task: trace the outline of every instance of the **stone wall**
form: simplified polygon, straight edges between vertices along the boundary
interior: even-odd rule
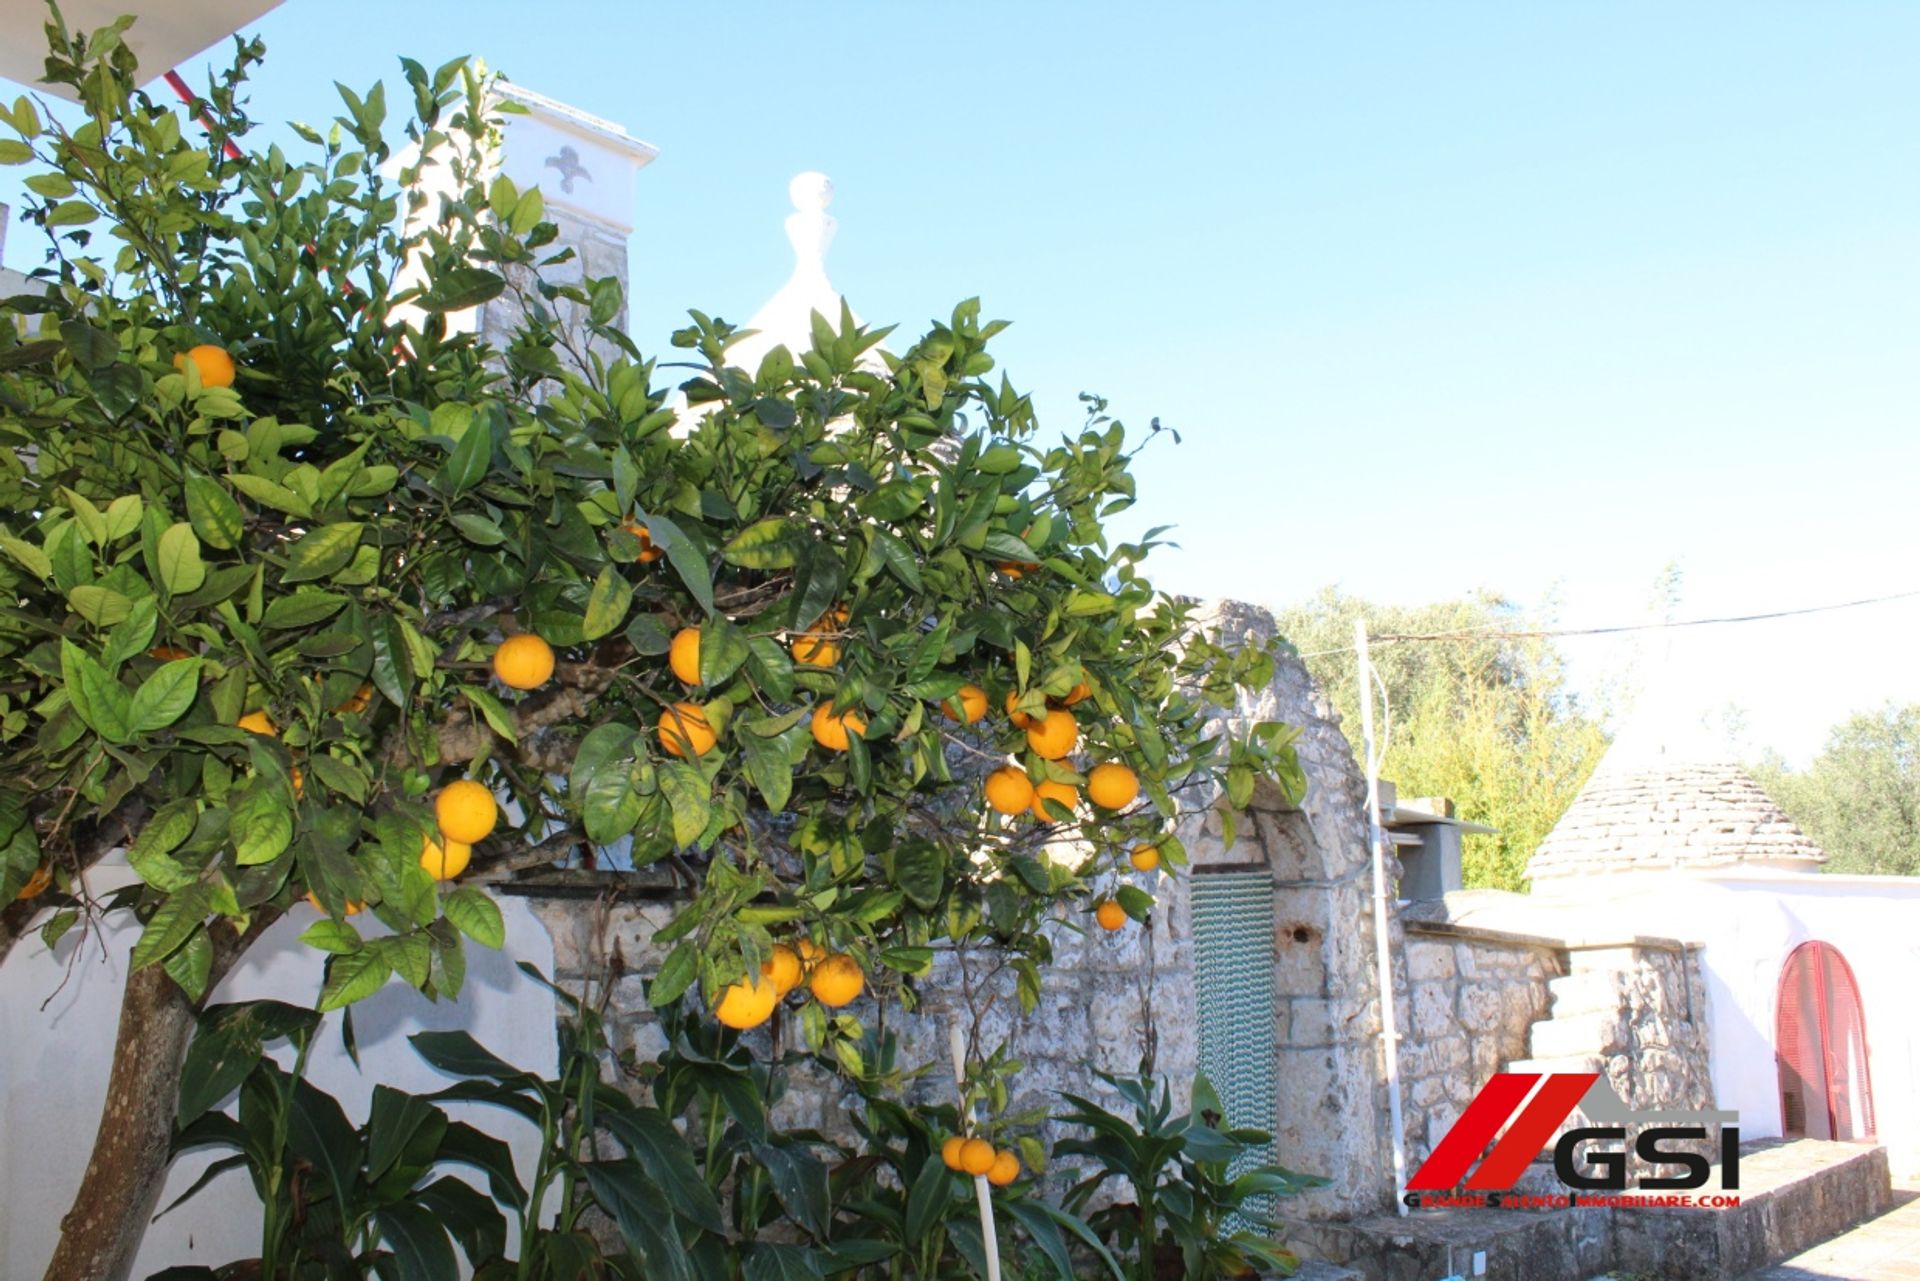
[[[1407,980],[1399,1070],[1403,1089],[1403,1113],[1410,1171],[1428,1156],[1478,1090],[1506,1064],[1530,1058],[1529,1039],[1534,1022],[1549,1016],[1549,980],[1566,973],[1565,954],[1544,945],[1410,923],[1404,949]]]

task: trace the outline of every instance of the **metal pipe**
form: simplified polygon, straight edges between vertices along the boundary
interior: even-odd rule
[[[1376,960],[1382,1012],[1381,1035],[1388,1097],[1396,1214],[1405,1215],[1406,1154],[1399,1072],[1397,1016],[1389,933],[1390,919],[1385,857],[1387,842],[1381,818],[1378,775],[1381,762],[1375,758],[1373,711],[1373,672],[1370,661],[1365,620],[1355,620],[1355,647],[1357,656],[1373,882],[1373,911],[1376,940]]]
[[[181,76],[174,69],[164,73],[165,80],[186,105],[191,109],[196,100],[196,96]],[[225,153],[230,160],[242,160],[243,153],[230,139],[222,138]],[[196,117],[199,123],[212,135],[216,132],[215,123],[209,115],[203,112]]]

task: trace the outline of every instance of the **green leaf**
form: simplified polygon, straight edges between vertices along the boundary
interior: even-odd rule
[[[899,846],[894,853],[893,882],[918,906],[931,909],[937,902],[944,884],[945,858],[940,848],[930,841],[916,840]]]
[[[870,531],[875,552],[882,564],[904,584],[915,592],[924,590],[915,555],[905,542],[885,529],[875,526]]]
[[[310,531],[291,546],[287,554],[287,563],[281,577],[283,583],[298,583],[327,577],[349,564],[362,536],[363,526],[357,522],[338,522]]]
[[[289,630],[310,626],[332,616],[347,604],[350,598],[343,594],[308,588],[304,588],[289,595],[278,597],[268,603],[261,618],[261,626],[266,629]]]
[[[73,200],[62,202],[51,209],[46,216],[45,225],[49,228],[84,225],[92,222],[99,217],[98,211],[85,201]]]
[[[286,514],[308,520],[312,515],[312,505],[290,489],[266,478],[248,473],[229,473],[227,478],[230,484],[256,502]]]
[[[0,533],[0,548],[6,551],[11,557],[36,578],[44,580],[52,576],[53,568],[50,558],[38,547],[12,535]]]
[[[363,949],[357,952],[330,957],[326,967],[326,977],[317,1009],[324,1012],[345,1007],[374,994],[385,984],[391,972],[391,966],[379,953],[371,949]]]
[[[130,615],[133,604],[132,600],[122,593],[91,584],[75,586],[68,594],[68,601],[73,610],[96,628],[110,628],[122,622]]]
[[[722,560],[747,569],[764,570],[793,567],[798,561],[802,539],[801,526],[786,517],[771,517],[759,521],[743,530],[724,545],[721,551]]]
[[[419,304],[425,310],[439,312],[462,310],[480,305],[497,297],[505,290],[506,282],[502,276],[487,269],[463,265],[457,265],[433,272],[429,289],[420,297]]]
[[[124,744],[130,741],[134,733],[131,695],[106,669],[71,642],[63,639],[61,643],[62,678],[67,695],[76,712],[90,728],[111,743]]]
[[[132,698],[131,717],[134,731],[141,733],[153,732],[173,724],[192,704],[197,694],[202,660],[197,657],[164,662],[144,681]]]
[[[500,545],[506,541],[507,536],[495,521],[476,513],[460,513],[452,517],[452,522],[467,540],[479,546],[488,547]]]
[[[786,703],[792,700],[794,688],[794,667],[789,653],[771,637],[757,636],[750,639],[746,663],[747,672],[757,690],[773,703]]]
[[[199,541],[189,524],[176,521],[159,536],[157,551],[157,569],[161,584],[168,593],[177,596],[193,592],[205,581],[206,571],[201,555]]]
[[[782,812],[791,796],[793,779],[793,766],[785,740],[778,738],[768,738],[751,732],[736,736],[742,749],[748,778],[763,797],[769,810],[774,813]]]
[[[169,855],[191,835],[196,825],[197,807],[192,800],[176,800],[165,805],[152,816],[128,850],[129,864],[141,880],[161,891],[171,893],[195,879],[195,873]]]
[[[244,519],[241,510],[221,483],[207,476],[195,473],[187,477],[185,489],[187,513],[193,528],[201,541],[217,549],[230,550],[239,546],[244,534]]]
[[[484,688],[463,684],[458,688],[468,702],[480,712],[492,731],[510,743],[517,742],[517,733],[512,716],[496,696]]]
[[[505,927],[500,909],[489,894],[477,887],[463,886],[456,889],[444,899],[442,909],[447,919],[464,934],[486,947],[496,949],[503,947],[505,940]]]
[[[696,767],[686,761],[674,760],[659,765],[659,776],[662,790],[668,800],[672,813],[674,839],[677,845],[684,848],[693,844],[705,830],[712,815],[710,787],[706,778]]]
[[[13,165],[25,163],[33,159],[33,152],[29,144],[13,139],[0,139],[0,164]]]
[[[716,688],[732,676],[749,656],[748,638],[743,629],[723,617],[713,617],[702,625],[700,631],[700,669],[701,683],[710,688]]]
[[[61,939],[79,921],[79,912],[74,909],[66,909],[56,913],[41,927],[40,934],[44,946],[50,950],[56,947]]]
[[[293,817],[275,788],[257,783],[240,796],[233,806],[230,830],[238,863],[242,866],[254,866],[271,862],[287,849],[293,837]]]
[[[148,649],[157,628],[157,609],[152,597],[140,597],[132,603],[127,618],[114,628],[108,638],[101,660],[109,670],[117,671],[126,660]]]
[[[452,497],[470,488],[484,478],[492,462],[493,435],[486,416],[476,416],[434,475],[433,485],[442,493]]]
[[[826,1257],[810,1247],[784,1243],[755,1242],[747,1245],[744,1272],[745,1281],[824,1281]]]
[[[374,1218],[382,1239],[391,1247],[399,1281],[457,1281],[459,1273],[452,1243],[443,1224],[424,1206],[402,1202],[385,1206],[375,1211]]]
[[[211,975],[213,946],[205,929],[198,929],[191,934],[186,942],[162,961],[162,968],[191,1000],[197,1001],[205,994]]]
[[[683,940],[668,954],[647,989],[649,1003],[656,1008],[663,1008],[674,1003],[685,993],[698,976],[698,953],[692,940]]]
[[[672,520],[664,516],[636,512],[636,522],[647,527],[651,541],[666,551],[669,562],[688,591],[707,614],[714,613],[711,572],[704,556]]]
[[[167,896],[154,912],[133,949],[130,960],[133,969],[141,969],[163,960],[181,946],[201,926],[211,907],[213,891],[210,885],[196,881]]]
[[[633,595],[633,586],[611,565],[607,565],[596,578],[588,598],[582,632],[585,639],[593,641],[618,629],[628,613]]]
[[[344,955],[359,951],[363,945],[363,939],[356,929],[345,921],[323,916],[300,935],[300,940],[312,948],[332,955]]]
[[[638,1274],[652,1281],[694,1281],[693,1267],[670,1214],[660,1213],[661,1191],[646,1178],[638,1164],[631,1160],[582,1162],[580,1168],[595,1201],[614,1218],[624,1242],[642,1264]]]
[[[144,501],[139,494],[118,497],[109,504],[105,514],[105,539],[110,542],[126,537],[138,529],[144,514]]]
[[[385,1085],[375,1084],[367,1126],[366,1175],[376,1182],[397,1164],[410,1149],[417,1151],[416,1138],[430,1140],[433,1148],[447,1124],[447,1117],[428,1100]]]
[[[260,1061],[265,1039],[261,1021],[255,1018],[252,1004],[215,1005],[203,1012],[180,1074],[177,1125],[184,1128],[237,1088]]]
[[[728,1227],[719,1202],[698,1171],[690,1145],[667,1116],[656,1108],[642,1106],[611,1109],[602,1114],[602,1122],[671,1202],[674,1211],[688,1221],[716,1234],[724,1234]]]
[[[431,1065],[452,1075],[470,1077],[489,1077],[502,1082],[519,1080],[527,1074],[488,1051],[463,1030],[419,1032],[408,1038],[418,1054]]]

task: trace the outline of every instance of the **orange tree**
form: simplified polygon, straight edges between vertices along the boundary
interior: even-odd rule
[[[464,939],[498,947],[503,925],[485,882],[630,838],[634,865],[669,862],[687,892],[649,996],[750,1027],[793,998],[810,1048],[859,1074],[862,999],[908,1003],[940,944],[1004,948],[1029,1003],[1044,981],[1049,921],[1094,909],[1108,929],[1145,916],[1153,900],[1123,872],[1185,857],[1172,828],[1184,805],[1249,793],[1259,773],[1301,786],[1283,726],[1223,735],[1213,713],[1272,674],[1270,653],[1224,649],[1139,571],[1147,541],[1114,544],[1103,522],[1135,501],[1124,430],[1099,410],[1082,433],[1042,446],[1029,400],[992,372],[989,325],[969,302],[896,357],[877,333],[816,317],[811,351],[774,350],[753,370],[727,364],[731,327],[701,315],[673,340],[699,359],[677,403],[613,322],[622,304],[616,279],[553,280],[567,258],[535,192],[488,173],[498,125],[475,67],[404,64],[413,113],[398,181],[385,179],[384,90],[353,94],[325,132],[297,126],[307,158],[251,143],[240,89],[260,47],[246,43],[205,104],[206,137],[143,93],[119,28],[73,38],[55,23],[50,75],[77,90],[84,109],[70,128],[24,98],[7,107],[0,162],[32,165],[28,218],[49,237],[43,293],[0,303],[0,893],[9,944],[33,912],[53,906],[49,936],[110,910],[138,917],[107,1112],[50,1275],[102,1275],[130,1256],[163,1172],[186,1039],[196,1005],[273,921],[307,898],[320,1009],[344,1007],[397,979],[435,998],[460,991]],[[498,348],[447,321],[495,299],[517,318]],[[139,883],[107,897],[90,892],[88,867],[122,846]],[[428,197],[417,181],[428,163],[451,175],[450,196]]]

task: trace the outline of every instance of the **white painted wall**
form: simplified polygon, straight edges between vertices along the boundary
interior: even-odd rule
[[[1789,953],[1802,943],[1818,940],[1832,945],[1846,958],[1859,985],[1868,1042],[1872,1092],[1878,1132],[1896,1175],[1920,1175],[1920,1003],[1914,988],[1920,969],[1920,878],[1758,873],[1693,874],[1646,879],[1615,901],[1621,915],[1643,934],[1663,934],[1705,944],[1713,1077],[1719,1106],[1739,1110],[1742,1138],[1777,1137],[1781,1130],[1777,1068],[1773,1045],[1779,979]]]
[[[106,1087],[127,955],[139,930],[128,923],[83,946],[74,930],[51,954],[35,935],[21,941],[0,968],[0,1278],[31,1278],[41,1275],[87,1160]],[[519,959],[552,973],[552,939],[519,898],[501,897],[508,944],[498,953],[469,943],[467,983],[459,1001],[435,1004],[397,982],[353,1008],[361,1064],[357,1069],[341,1047],[338,1016],[330,1017],[310,1058],[310,1080],[338,1098],[355,1123],[363,1122],[375,1083],[424,1094],[450,1081],[417,1057],[405,1038],[420,1030],[463,1028],[509,1062],[548,1074],[557,1066],[556,1005],[552,994],[514,967]],[[213,1266],[258,1253],[259,1207],[244,1171],[229,1171],[185,1206],[150,1227],[132,1275],[137,1279],[168,1266],[196,1263]],[[300,904],[246,955],[214,997],[221,1001],[271,998],[309,1006],[318,996],[321,956],[296,941],[316,913]],[[539,1143],[533,1129],[497,1109],[458,1104],[449,1112],[511,1143],[524,1176],[530,1174]],[[171,1203],[221,1153],[187,1155],[172,1169],[160,1205]],[[96,888],[127,881],[131,875],[122,864],[95,873]],[[369,935],[384,928],[363,915],[353,919]]]

